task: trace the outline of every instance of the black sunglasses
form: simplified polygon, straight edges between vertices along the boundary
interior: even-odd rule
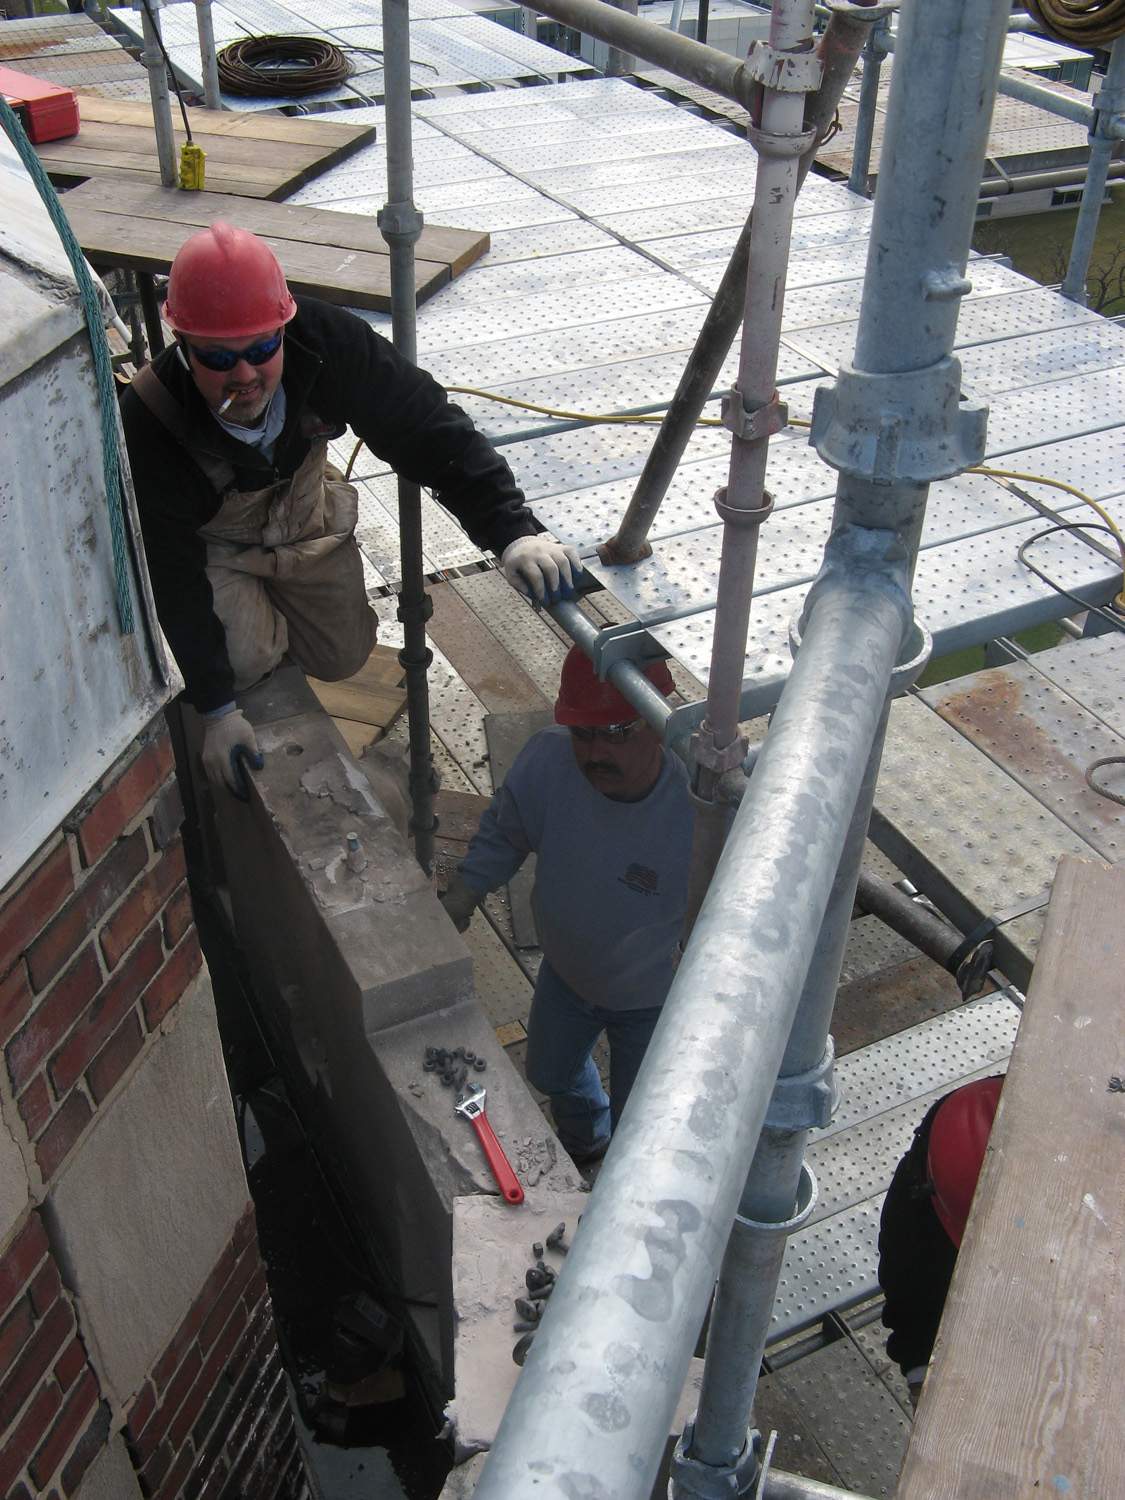
[[[266,339],[239,350],[226,348],[201,349],[183,340],[188,353],[203,367],[214,372],[227,373],[243,360],[256,367],[266,363],[276,355],[283,341],[284,331],[280,330]]]
[[[599,740],[614,744],[620,744],[629,739],[642,723],[641,718],[628,723],[607,725],[598,727],[569,725],[570,733],[578,740],[584,742]]]

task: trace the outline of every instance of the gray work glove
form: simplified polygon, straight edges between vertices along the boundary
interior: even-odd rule
[[[246,766],[261,771],[265,759],[259,749],[253,728],[240,710],[232,707],[215,715],[203,715],[204,733],[201,754],[203,766],[208,782],[214,787],[224,786],[240,800],[248,800],[249,794]]]
[[[553,603],[572,596],[575,577],[583,570],[577,551],[571,546],[562,544],[547,532],[539,534],[517,538],[504,549],[500,559],[501,567],[508,581],[520,592],[542,604]]]
[[[464,880],[458,871],[453,873],[447,891],[438,898],[459,933],[463,933],[468,929],[473,914],[482,899]]]

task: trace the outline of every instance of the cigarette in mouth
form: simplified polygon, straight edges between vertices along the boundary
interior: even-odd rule
[[[232,394],[223,401],[218,409],[218,415],[222,415],[232,404],[235,398],[233,394]]]

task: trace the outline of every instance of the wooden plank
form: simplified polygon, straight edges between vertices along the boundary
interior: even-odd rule
[[[189,109],[193,135],[207,154],[207,174],[210,184],[255,197],[282,198],[373,140],[376,130],[370,125],[332,123],[309,120],[299,124],[264,118],[257,112],[220,112]],[[77,135],[64,142],[46,143],[38,149],[49,170],[72,176],[115,176],[120,169],[136,173],[140,157],[152,184],[160,180],[150,105],[141,101],[104,99],[83,93],[78,101],[82,123]],[[120,161],[112,151],[106,160],[105,139],[118,140],[124,159]],[[173,120],[177,150],[187,138],[182,126]],[[250,161],[236,160],[249,153]]]
[[[380,726],[335,717],[333,722],[341,734],[354,758],[359,759],[368,746],[380,739],[385,732]]]
[[[243,196],[222,193],[212,187],[202,194],[187,194],[155,186],[130,183],[115,192],[112,203],[106,203],[104,189],[95,180],[76,189],[68,198],[67,209],[76,206],[125,217],[132,221],[149,219],[164,223],[171,219],[183,224],[203,227],[222,217],[256,233],[292,241],[388,255],[388,248],[373,216],[331,212],[299,205],[247,202]],[[489,236],[480,232],[427,226],[415,246],[416,260],[448,266],[454,276],[488,251]]]
[[[550,701],[497,636],[489,629],[487,621],[474,611],[459,593],[447,584],[439,584],[430,589],[433,611],[427,630],[459,675],[491,714],[546,712],[550,707]]]
[[[439,820],[439,835],[446,841],[467,844],[477,831],[481,817],[489,804],[489,798],[476,793],[459,792],[442,788],[435,795],[434,810]]]
[[[1040,952],[900,1484],[897,1500],[1022,1500],[1035,1495],[1101,1500],[1125,1494],[1125,1198],[1122,1183],[1125,1096],[1112,1081],[1124,1071],[1121,1020],[1122,976],[1125,971],[1125,868],[1067,857],[1059,865]]]
[[[403,680],[405,674],[392,648],[376,645],[364,666],[353,676],[340,682],[325,682],[309,676],[308,682],[321,704],[333,718],[359,725],[373,726],[386,731],[406,706],[406,691]]]

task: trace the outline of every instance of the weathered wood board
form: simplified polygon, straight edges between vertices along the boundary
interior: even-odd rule
[[[281,199],[375,139],[375,126],[309,117],[291,119],[254,112],[215,111],[189,107],[188,114],[194,140],[206,153],[206,179],[210,189],[252,198]],[[148,102],[101,98],[79,93],[80,130],[76,136],[40,145],[37,150],[52,179],[62,183],[111,176],[121,185],[130,180],[159,186],[160,175],[151,108]],[[172,107],[177,157],[186,136],[177,108]]]
[[[1059,865],[1034,975],[897,1494],[897,1500],[1015,1500],[1042,1494],[1094,1500],[1125,1494],[1125,1198],[1122,1192],[1122,1143],[1125,1138],[1125,1058],[1121,1025],[1125,944],[1125,868],[1066,856]]]
[[[146,69],[122,46],[86,15],[65,13],[6,20],[0,30],[0,65],[67,87],[106,97],[147,100],[149,89]]]
[[[326,711],[331,715],[353,754],[358,757],[369,744],[382,737],[404,709],[406,702],[403,669],[398,661],[397,652],[389,647],[376,645],[366,664],[352,677],[340,682],[328,683],[309,677],[309,685]]]
[[[182,243],[197,230],[221,218],[260,234],[275,251],[293,291],[348,306],[387,311],[390,307],[390,262],[388,248],[373,217],[340,213],[299,205],[277,204],[216,192],[190,193],[137,182],[117,182],[108,193],[105,178],[94,178],[63,194],[63,206],[87,258],[97,266],[126,268],[147,273],[165,274]],[[415,248],[415,299],[424,301],[488,250],[488,234],[426,226]]]

